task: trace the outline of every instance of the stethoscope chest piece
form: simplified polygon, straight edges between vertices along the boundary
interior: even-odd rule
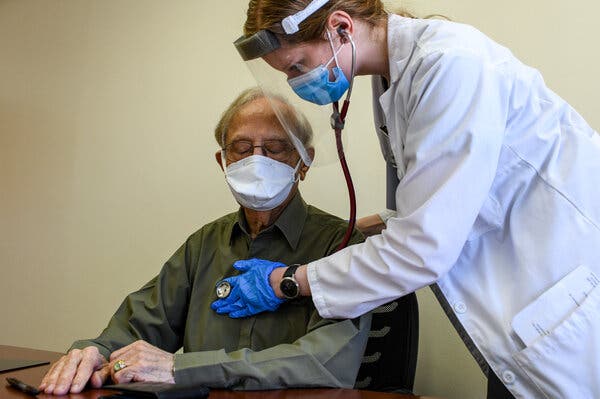
[[[227,297],[230,293],[231,289],[231,285],[226,281],[222,281],[217,285],[216,290],[216,294],[218,298],[223,299]]]

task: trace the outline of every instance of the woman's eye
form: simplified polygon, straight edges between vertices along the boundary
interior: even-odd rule
[[[302,72],[304,68],[299,64],[293,64],[290,68],[290,72],[299,73],[301,73]]]

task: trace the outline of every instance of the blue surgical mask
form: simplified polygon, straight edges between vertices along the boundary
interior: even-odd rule
[[[338,67],[337,54],[341,49],[341,45],[331,58],[324,66],[323,64],[304,74],[288,80],[288,83],[296,94],[304,100],[320,105],[328,104],[339,100],[348,89],[350,85],[342,69]],[[328,66],[335,60],[336,66],[331,69],[334,76],[334,80],[330,82]]]

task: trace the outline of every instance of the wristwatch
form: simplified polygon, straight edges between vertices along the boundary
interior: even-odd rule
[[[299,285],[297,281],[294,276],[296,269],[302,264],[293,264],[288,267],[284,274],[282,279],[280,283],[280,289],[286,299],[293,299],[298,297],[300,293]]]

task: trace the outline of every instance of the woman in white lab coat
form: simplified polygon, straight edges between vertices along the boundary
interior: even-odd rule
[[[356,75],[372,75],[376,126],[386,160],[397,167],[396,212],[386,222],[385,230],[362,243],[293,270],[301,295],[311,295],[321,316],[350,318],[432,283],[436,296],[485,373],[499,379],[515,397],[584,398],[600,397],[600,289],[595,288],[600,269],[600,137],[572,107],[547,87],[538,71],[521,63],[510,52],[470,26],[439,20],[426,20],[385,13],[380,0],[326,0],[308,15],[299,14],[311,1],[251,1],[245,28],[246,37],[268,29],[281,42],[279,47],[263,58],[274,68],[285,73],[293,88],[295,78],[313,73],[321,65],[329,71],[336,67],[351,81],[351,38],[356,46]],[[277,307],[272,295],[283,299],[280,283],[287,268],[266,261],[235,265],[247,273],[231,280],[237,295],[215,303],[213,309],[237,317]],[[322,83],[321,90],[335,102],[344,86],[338,72],[331,81]],[[297,33],[287,34],[280,29],[282,20],[294,13],[300,20]],[[295,92],[311,101],[307,91],[296,86]],[[288,296],[295,296],[288,286],[283,287]]]

